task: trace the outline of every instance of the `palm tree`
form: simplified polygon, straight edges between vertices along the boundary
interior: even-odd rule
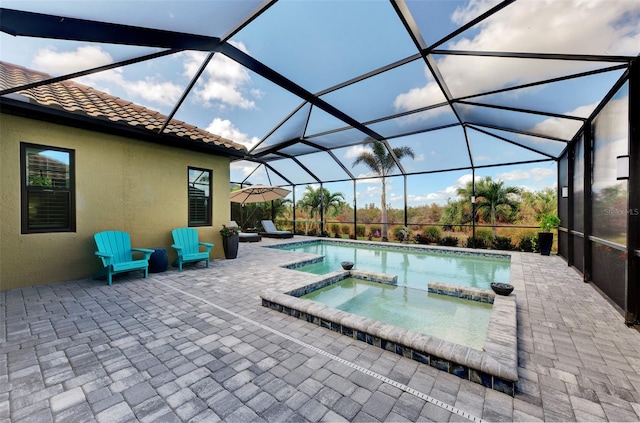
[[[362,163],[366,165],[372,172],[381,177],[382,186],[381,203],[381,233],[383,241],[388,241],[387,215],[386,194],[386,178],[397,166],[396,162],[387,149],[385,144],[380,141],[374,141],[370,144],[372,147],[371,151],[363,151],[353,162],[352,167]],[[414,158],[414,153],[411,148],[406,146],[392,149],[393,153],[398,160],[406,156]]]
[[[487,177],[478,181],[475,186],[476,204],[476,212],[482,214],[483,220],[491,222],[493,236],[496,237],[497,233],[496,223],[500,217],[505,221],[511,221],[517,213],[519,209],[520,203],[514,196],[518,195],[522,192],[519,188],[511,186],[505,186],[503,181],[493,181],[491,177]]]
[[[316,214],[320,214],[320,210],[323,210],[323,214],[322,227],[325,228],[326,215],[333,209],[334,213],[337,213],[341,211],[344,204],[344,196],[341,192],[330,193],[328,189],[320,187],[316,189],[309,185],[307,185],[305,194],[298,204],[303,208],[309,209],[310,213],[310,217],[314,218]]]
[[[446,229],[455,229],[461,230],[462,226],[470,222],[472,218],[472,208],[469,199],[462,198],[454,201],[448,200],[447,204],[443,211],[442,215],[437,222],[443,225],[446,225]]]

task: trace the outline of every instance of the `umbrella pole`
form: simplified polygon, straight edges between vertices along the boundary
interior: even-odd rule
[[[249,214],[246,219],[245,224],[248,223],[249,219],[253,216],[253,213],[254,215],[257,208],[254,208]],[[244,208],[244,205],[243,206]]]

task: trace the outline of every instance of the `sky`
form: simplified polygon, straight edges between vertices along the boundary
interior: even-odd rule
[[[348,80],[418,52],[388,1],[281,0],[230,39],[230,43],[314,94]],[[637,56],[640,51],[640,1],[631,0],[519,0],[487,20],[438,47],[450,49]],[[222,55],[216,54],[174,117],[250,147],[266,146],[302,133],[307,112],[311,117],[305,133],[330,144],[342,135],[361,142],[362,133],[325,134],[345,124],[317,109],[304,109],[259,145],[260,141],[301,104],[302,100]],[[388,122],[370,124],[371,128],[389,139],[391,146],[411,146],[416,158],[402,160],[407,172],[437,172],[411,179],[406,189],[409,205],[440,203],[455,198],[455,189],[471,179],[470,171],[440,172],[446,169],[499,163],[549,159],[545,155],[496,141],[481,131],[468,130],[469,146],[463,140],[460,127],[396,138],[397,134],[426,126],[435,127],[456,122],[450,107],[443,107]],[[2,7],[224,37],[239,19],[247,15],[261,2],[248,0],[238,1],[32,1],[0,0]],[[443,94],[423,61],[418,60],[323,96],[324,100],[363,122],[443,102]],[[77,81],[168,115],[201,65],[207,53],[187,51],[84,77]],[[611,66],[600,62],[521,60],[491,57],[434,55],[435,60],[454,98]],[[56,76],[160,51],[154,48],[14,37],[2,33],[0,37],[0,59]],[[537,108],[575,117],[587,118],[621,73],[614,71],[588,77],[588,82],[571,80],[482,97],[484,103]],[[428,46],[498,3],[486,0],[454,1],[406,1]],[[472,121],[515,128],[525,127],[532,132],[570,140],[580,122],[461,105],[458,112]],[[525,165],[478,169],[475,176],[489,176],[532,191],[556,186],[556,163],[540,162]],[[345,172],[322,152],[300,159],[323,180],[345,179]],[[554,157],[562,151],[564,143],[494,131]],[[358,182],[357,204],[380,203],[380,181],[373,179]],[[364,146],[335,149],[335,154],[357,178],[370,175],[365,167],[351,165]],[[405,185],[400,177],[389,181],[390,204],[400,208]],[[247,162],[232,164],[231,181],[243,180],[256,167]],[[259,170],[247,179],[253,183],[285,183],[276,175]],[[316,182],[299,168],[288,173],[296,184]],[[345,194],[349,202],[353,202],[353,184],[329,184]]]

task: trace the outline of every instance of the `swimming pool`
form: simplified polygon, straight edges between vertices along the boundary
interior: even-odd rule
[[[411,359],[468,380],[513,396],[518,375],[516,303],[515,296],[496,296],[492,291],[433,282],[429,284],[429,292],[477,301],[493,303],[491,314],[482,349],[474,348],[434,336],[403,328],[342,310],[302,297],[309,293],[340,282],[349,277],[364,278],[382,283],[394,283],[385,275],[350,270],[337,272],[329,276],[317,276],[318,280],[291,290],[282,291],[271,289],[266,290],[260,294],[262,305],[338,333]]]
[[[320,255],[324,257],[322,261],[295,268],[297,270],[322,275],[341,269],[341,261],[350,261],[355,263],[355,269],[395,275],[398,275],[398,284],[426,289],[428,283],[434,281],[490,290],[490,282],[510,283],[510,256],[501,254],[483,253],[473,253],[463,250],[430,249],[405,245],[396,246],[391,244],[384,246],[329,240],[321,240],[309,242],[288,244],[274,247],[279,249]]]
[[[334,240],[325,239],[273,245],[266,247],[309,254],[292,255],[293,260],[281,266],[291,269],[308,268],[310,264],[316,265],[316,274],[308,272],[301,279],[301,284],[293,289],[268,289],[260,294],[263,306],[395,353],[484,386],[513,396],[518,378],[516,295],[496,296],[489,288],[490,280],[511,283],[510,277],[518,277],[521,267],[521,256],[463,249],[449,249],[393,244],[389,243],[382,248],[375,244],[360,241]],[[352,277],[381,283],[414,287],[434,293],[458,298],[468,302],[475,301],[493,303],[487,329],[478,331],[484,334],[484,343],[481,348],[469,346],[434,335],[404,328],[394,323],[385,323],[384,319],[367,317],[302,297],[308,294]],[[443,280],[449,272],[429,273],[427,268],[418,265],[426,261],[425,253],[435,255],[463,272],[454,272],[448,283]],[[343,261],[355,261],[355,269],[345,271],[339,264]],[[475,273],[484,273],[490,276],[481,283]],[[515,276],[510,276],[512,260],[515,260]],[[458,261],[462,256],[471,256],[472,261]],[[484,267],[482,262],[492,262],[493,267]],[[407,266],[396,266],[400,263],[409,262]],[[373,260],[360,260],[373,255]],[[341,250],[329,248],[336,247],[347,247]],[[417,267],[423,271],[414,274]]]
[[[380,321],[402,328],[437,337],[441,339],[481,350],[484,344],[493,305],[485,302],[470,301],[459,298],[407,287],[402,287],[349,277],[338,282],[314,291],[300,297],[318,302],[337,309]]]

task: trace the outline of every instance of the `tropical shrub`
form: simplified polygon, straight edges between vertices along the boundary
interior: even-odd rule
[[[366,226],[364,225],[356,225],[356,237],[364,237],[366,232]]]
[[[437,243],[440,239],[442,235],[441,233],[441,229],[439,227],[435,226],[430,226],[425,230],[423,231],[423,235],[425,235],[430,238],[432,243]]]
[[[552,214],[547,214],[540,215],[539,224],[540,227],[543,232],[550,232],[559,226],[561,222],[559,218]]]
[[[519,244],[519,249],[524,252],[533,252],[537,251],[537,237],[535,236],[526,236],[521,239],[521,240]]]
[[[408,241],[411,233],[410,229],[406,227],[402,226],[398,226],[393,229],[394,234],[394,238],[399,241]]]
[[[421,233],[419,233],[414,237],[414,241],[419,244],[430,244],[430,238],[426,236]]]
[[[484,238],[472,237],[472,236],[468,238],[465,246],[468,248],[473,248],[484,249],[488,248],[488,246],[487,242]]]
[[[340,234],[341,230],[340,227],[340,225],[335,223],[330,225],[331,232],[335,234]]]
[[[459,241],[459,240],[456,236],[448,235],[443,237],[442,237],[438,243],[439,245],[446,246],[454,247],[458,245]]]
[[[502,250],[511,250],[515,249],[515,246],[514,246],[510,237],[497,236],[493,238],[492,243],[492,247],[493,249]]]
[[[430,226],[424,230],[414,238],[417,243],[424,244],[438,243],[441,237],[441,231],[439,227],[434,226]]]
[[[485,243],[488,246],[492,244],[493,237],[493,233],[491,229],[485,228],[480,228],[476,229],[475,234],[476,239],[482,239]]]
[[[350,234],[351,230],[351,226],[347,224],[343,224],[341,227],[342,233],[345,234]]]

